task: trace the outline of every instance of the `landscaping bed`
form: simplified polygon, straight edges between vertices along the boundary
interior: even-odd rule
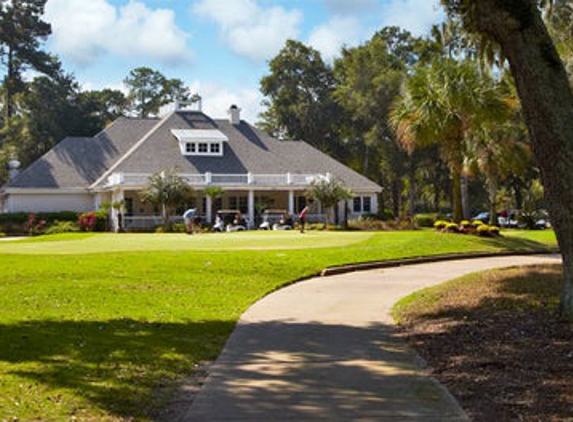
[[[573,326],[559,322],[557,318],[558,298],[561,286],[559,266],[537,266],[498,270],[470,276],[414,294],[398,304],[394,314],[401,325],[400,332],[427,362],[430,373],[447,387],[474,421],[500,421],[505,420],[538,421],[543,420],[560,421],[571,420],[573,413]]]

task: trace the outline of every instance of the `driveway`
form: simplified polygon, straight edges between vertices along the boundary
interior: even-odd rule
[[[533,256],[511,256],[440,262],[350,273],[327,277],[318,277],[286,287],[260,300],[244,313],[220,356],[209,370],[209,376],[185,416],[184,421],[347,421],[351,420],[464,421],[467,417],[456,401],[443,386],[424,372],[422,360],[401,340],[395,337],[390,310],[399,299],[413,292],[469,273],[493,268],[560,261],[559,255]]]

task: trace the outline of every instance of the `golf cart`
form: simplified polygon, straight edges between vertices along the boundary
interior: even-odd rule
[[[276,209],[267,209],[262,215],[263,220],[258,229],[265,230],[292,230],[293,226],[293,221],[291,217],[286,210]]]
[[[222,232],[241,231],[246,230],[247,224],[245,220],[242,216],[240,210],[232,210],[226,209],[217,211],[214,224],[212,230],[215,231]]]

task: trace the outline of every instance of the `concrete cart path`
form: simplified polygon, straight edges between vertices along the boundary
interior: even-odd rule
[[[184,418],[188,421],[305,421],[319,420],[338,421],[374,420],[465,421],[467,417],[456,401],[441,384],[424,373],[421,360],[404,342],[393,335],[391,308],[399,299],[417,290],[472,272],[499,267],[561,261],[559,255],[533,256],[512,256],[441,262],[351,273],[327,277],[318,277],[289,286],[262,299],[244,313],[220,356],[210,369],[209,376]]]

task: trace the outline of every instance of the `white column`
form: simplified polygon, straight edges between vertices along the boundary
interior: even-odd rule
[[[211,224],[213,223],[212,208],[212,201],[211,196],[206,196],[206,207],[205,214],[207,223]]]
[[[294,209],[295,205],[294,196],[294,191],[289,191],[288,194],[288,213],[291,214],[295,214],[295,210]]]
[[[250,229],[254,228],[254,220],[255,214],[254,210],[255,198],[255,193],[253,190],[249,190],[248,193],[248,220],[249,218],[248,228]]]

